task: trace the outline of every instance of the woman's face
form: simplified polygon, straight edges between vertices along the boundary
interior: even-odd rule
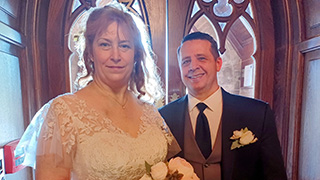
[[[100,34],[102,35],[96,35],[92,47],[92,53],[94,64],[95,70],[94,75],[94,79],[103,83],[111,87],[119,87],[128,85],[133,68],[134,64],[134,44],[133,39],[125,29],[115,21],[109,25],[107,29]]]

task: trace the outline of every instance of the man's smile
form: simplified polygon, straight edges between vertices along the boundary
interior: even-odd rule
[[[204,73],[199,73],[197,74],[187,75],[187,78],[191,79],[195,79],[200,78],[204,75],[206,74]]]

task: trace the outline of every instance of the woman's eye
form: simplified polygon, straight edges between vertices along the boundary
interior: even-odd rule
[[[131,46],[127,44],[120,44],[119,47],[120,49],[125,50],[131,49]]]
[[[112,46],[108,43],[101,43],[98,45],[104,48],[108,48]]]

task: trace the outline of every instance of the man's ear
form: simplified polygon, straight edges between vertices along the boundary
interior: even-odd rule
[[[219,56],[216,60],[216,69],[218,73],[221,69],[222,65],[222,58],[220,57]]]

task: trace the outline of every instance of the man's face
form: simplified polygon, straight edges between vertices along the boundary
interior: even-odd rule
[[[216,60],[211,52],[211,45],[209,41],[205,40],[196,40],[191,40],[184,42],[180,50],[179,63],[180,70],[181,74],[181,78],[184,84],[187,88],[189,93],[193,96],[201,100],[206,98],[216,91],[219,87],[217,81],[217,74],[220,70],[222,65],[222,60],[219,56]]]

